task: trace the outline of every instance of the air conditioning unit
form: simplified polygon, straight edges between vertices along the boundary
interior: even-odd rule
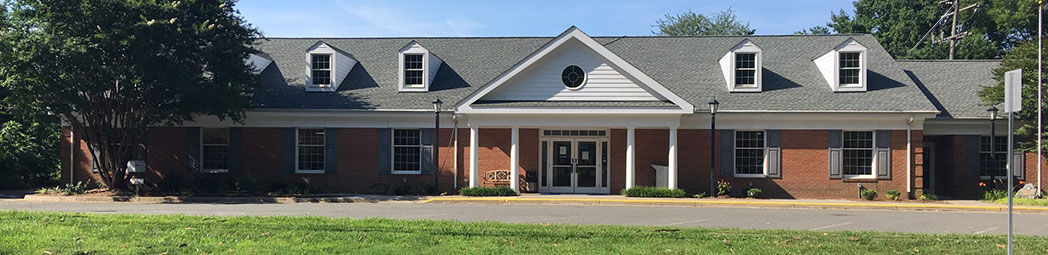
[[[128,173],[143,173],[147,171],[146,162],[143,160],[130,160],[132,161],[128,161],[126,169],[127,174]]]

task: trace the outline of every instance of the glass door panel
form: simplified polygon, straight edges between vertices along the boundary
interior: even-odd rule
[[[573,146],[571,141],[552,141],[552,154],[553,156],[551,174],[553,187],[571,187],[572,185],[573,166],[572,161],[572,151]]]
[[[577,182],[577,188],[592,188],[597,187],[597,164],[598,160],[597,143],[592,141],[579,141],[577,144],[577,161],[576,168],[578,181]]]

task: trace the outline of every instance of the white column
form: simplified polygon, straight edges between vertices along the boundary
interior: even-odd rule
[[[635,127],[627,127],[626,158],[625,162],[626,167],[625,186],[626,188],[630,188],[634,187],[634,182],[635,170],[634,161],[635,151],[634,147],[635,133]]]
[[[511,180],[510,187],[515,191],[519,193],[520,192],[519,181],[519,127],[512,127],[511,141],[510,160]]]
[[[678,178],[677,169],[677,128],[669,128],[669,141],[668,156],[667,183],[667,188],[673,189],[677,188],[677,176]]]
[[[478,187],[479,170],[478,169],[478,127],[474,126],[470,126],[470,164],[469,187]]]

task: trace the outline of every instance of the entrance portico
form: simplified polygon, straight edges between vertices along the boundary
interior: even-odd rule
[[[667,154],[666,188],[677,188],[677,129],[680,123],[680,114],[653,115],[649,114],[628,117],[605,115],[584,115],[580,114],[550,115],[524,114],[511,116],[501,115],[475,114],[465,116],[470,132],[468,174],[470,187],[481,186],[480,177],[484,175],[479,165],[485,160],[478,152],[481,141],[486,138],[480,134],[482,129],[509,129],[511,138],[507,153],[510,159],[507,167],[511,173],[510,187],[521,192],[521,157],[538,159],[537,180],[528,190],[546,193],[573,193],[612,194],[612,183],[625,183],[626,188],[636,186],[637,168],[650,166],[636,166],[637,129],[665,130],[668,138],[666,150]],[[538,129],[538,140],[522,141],[528,143],[538,143],[538,150],[521,156],[521,129]],[[625,143],[612,141],[611,130],[625,130]],[[614,174],[613,168],[621,169],[623,166],[613,166],[617,163],[624,165],[625,173]],[[624,148],[615,148],[617,143]]]

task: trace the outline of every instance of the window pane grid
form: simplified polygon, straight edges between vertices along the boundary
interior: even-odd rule
[[[298,139],[298,170],[324,170],[324,129],[300,129],[297,131]]]
[[[854,52],[849,53],[839,53],[839,80],[840,84],[859,84],[860,68],[860,53]]]
[[[228,169],[229,132],[227,128],[201,128],[201,168],[207,170],[224,170]]]
[[[416,129],[395,129],[393,132],[393,171],[420,171],[421,167],[421,131]]]
[[[845,175],[872,175],[873,153],[873,132],[867,131],[861,131],[859,132],[843,132],[842,163],[842,173]]]
[[[979,156],[980,176],[1007,176],[1007,137],[1003,136],[998,136],[994,137],[993,151],[990,150],[990,136],[982,136],[980,139],[980,152]]]
[[[735,174],[764,174],[764,160],[765,144],[764,131],[738,131],[735,135]]]
[[[312,54],[311,57],[312,62],[311,70],[312,84],[319,85],[329,85],[331,82],[330,54]]]

